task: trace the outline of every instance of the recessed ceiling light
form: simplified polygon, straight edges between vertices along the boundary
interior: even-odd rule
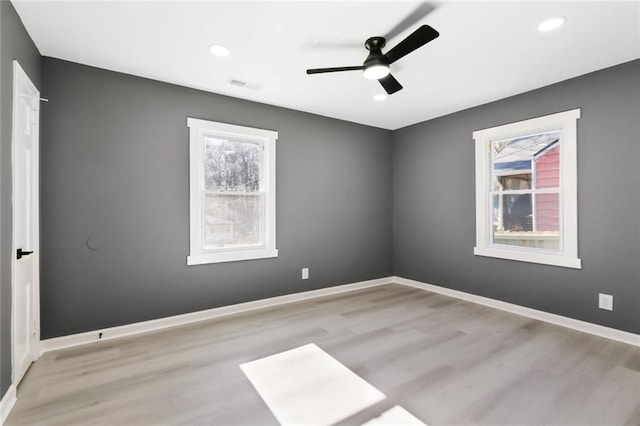
[[[378,94],[373,97],[373,99],[376,101],[382,101],[386,99],[388,97],[384,94]]]
[[[554,17],[548,19],[544,21],[538,26],[538,30],[541,32],[546,32],[554,30],[559,28],[565,23],[566,19],[567,18],[561,17]]]
[[[223,56],[228,56],[230,52],[227,48],[221,45],[217,45],[216,44],[209,46],[209,49],[212,54],[216,56],[225,57]]]

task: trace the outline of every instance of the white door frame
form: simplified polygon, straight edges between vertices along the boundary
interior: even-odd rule
[[[33,337],[31,344],[31,357],[34,362],[40,355],[40,349],[39,345],[40,339],[40,313],[39,292],[40,284],[39,267],[40,263],[39,196],[39,131],[40,93],[18,62],[13,60],[13,101],[12,124],[12,149],[11,153],[12,165],[12,253],[11,272],[12,294],[12,310],[11,314],[12,320],[11,332],[12,350],[12,385],[17,386],[25,371],[19,372],[16,368],[15,339],[16,313],[15,271],[16,265],[16,255],[17,251],[15,233],[16,212],[15,197],[15,178],[16,166],[15,161],[16,139],[16,128],[18,101],[18,97],[27,96],[33,98],[33,120],[36,124],[32,129],[35,134],[32,161],[34,165],[32,186],[33,192],[33,199],[32,219],[34,224],[33,229],[33,246],[26,249],[33,250],[33,277],[31,297],[32,297],[31,322]],[[27,88],[27,95],[18,93],[20,85]]]

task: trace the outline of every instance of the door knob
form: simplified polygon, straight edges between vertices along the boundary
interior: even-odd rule
[[[24,251],[20,248],[18,248],[17,251],[17,259],[21,259],[23,256],[27,256],[33,253],[33,251]]]

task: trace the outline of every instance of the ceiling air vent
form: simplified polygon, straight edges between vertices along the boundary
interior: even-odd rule
[[[248,89],[255,90],[259,89],[261,87],[257,84],[253,83],[247,81],[232,77],[228,81],[229,84],[233,86],[244,88]]]

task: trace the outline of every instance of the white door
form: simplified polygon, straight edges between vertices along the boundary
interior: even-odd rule
[[[14,385],[18,384],[31,364],[39,355],[39,332],[38,328],[39,312],[39,196],[38,184],[39,168],[38,152],[39,148],[39,92],[18,63],[14,60],[13,125],[12,149],[13,185],[13,256],[12,271],[12,333],[13,365],[12,380]]]

